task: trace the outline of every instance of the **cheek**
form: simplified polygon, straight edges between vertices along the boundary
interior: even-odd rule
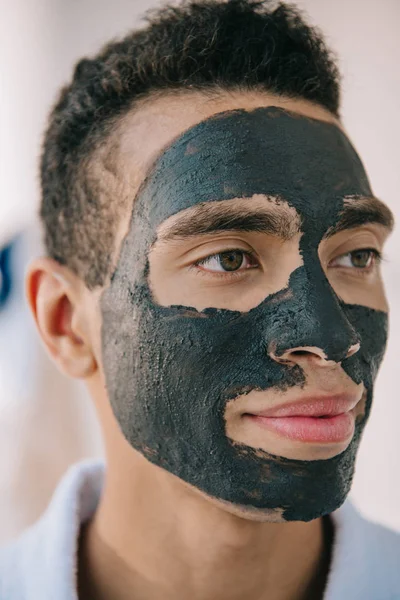
[[[180,273],[174,267],[174,257],[167,252],[163,252],[161,248],[159,251],[151,251],[149,254],[149,268],[148,283],[152,298],[154,302],[161,306],[170,306],[174,304],[182,304],[182,302],[176,302],[177,291],[186,292],[185,288],[179,288],[180,284],[179,277]]]
[[[337,269],[327,269],[327,276],[330,283],[336,294],[347,304],[354,304],[381,311],[388,312],[388,305],[381,275],[377,272],[374,276],[357,276],[344,273]]]

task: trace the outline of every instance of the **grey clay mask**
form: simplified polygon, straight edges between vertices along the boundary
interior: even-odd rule
[[[318,258],[318,246],[326,231],[337,223],[346,196],[372,196],[365,170],[347,138],[336,126],[271,107],[248,112],[240,110],[221,113],[193,127],[172,143],[155,163],[135,200],[129,232],[123,243],[116,271],[101,300],[103,318],[102,341],[107,387],[113,410],[127,441],[150,461],[213,497],[253,509],[280,509],[284,519],[307,521],[331,512],[342,504],[350,489],[358,444],[370,411],[374,380],[386,346],[387,316],[384,312],[342,302],[329,284]],[[302,219],[300,249],[304,264],[292,272],[287,288],[265,298],[256,308],[244,313],[211,307],[201,312],[182,306],[161,307],[152,298],[148,282],[148,253],[156,238],[156,229],[169,217],[198,203],[250,196],[261,194],[281,197],[296,209]],[[366,412],[356,424],[355,436],[345,451],[331,459],[310,461],[286,459],[230,441],[225,432],[224,414],[227,401],[251,390],[284,389],[305,384],[303,369],[279,363],[269,357],[266,350],[274,343],[278,355],[291,347],[310,346],[322,348],[329,359],[342,363],[342,368],[358,384],[363,382],[367,391]],[[349,358],[345,358],[350,347],[360,341],[361,349]]]

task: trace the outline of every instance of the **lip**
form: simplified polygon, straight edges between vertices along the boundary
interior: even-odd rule
[[[280,405],[261,411],[250,413],[261,417],[320,417],[334,416],[351,411],[356,406],[360,399],[358,396],[347,394],[339,394],[328,396],[317,396],[304,398],[293,402]]]
[[[288,439],[311,443],[342,443],[350,440],[354,434],[355,422],[354,410],[361,398],[353,396],[355,395],[342,394],[333,396],[322,396],[305,399],[271,408],[267,410],[255,413],[246,413],[242,416],[250,419],[258,425]]]

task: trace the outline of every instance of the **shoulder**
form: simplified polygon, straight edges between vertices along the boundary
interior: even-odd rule
[[[368,520],[362,516],[348,500],[340,509],[331,515],[334,524],[335,536],[331,569],[328,581],[326,600],[335,600],[341,598],[371,600],[395,600],[400,598],[400,534],[386,527]]]
[[[74,590],[75,580],[77,542],[81,524],[91,516],[96,509],[99,500],[103,482],[104,466],[100,461],[84,461],[71,467],[59,484],[47,509],[40,519],[15,540],[0,549],[0,600],[52,600],[56,589],[58,600],[75,599],[76,595]]]
[[[31,527],[27,530],[18,538],[0,549],[0,600],[4,600],[25,599],[28,595],[26,587],[33,584],[33,589],[37,585],[31,580],[32,576],[36,578],[40,577],[40,572],[32,568],[35,561],[30,558],[40,555],[40,550],[43,540],[42,527],[38,524]]]

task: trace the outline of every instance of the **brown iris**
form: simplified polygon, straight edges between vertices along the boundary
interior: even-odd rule
[[[372,251],[370,250],[358,250],[351,253],[351,261],[354,267],[360,268],[364,268],[368,267],[370,262],[371,258],[373,258]]]
[[[234,271],[238,269],[242,266],[244,257],[244,253],[236,250],[232,250],[218,254],[220,264],[225,271]]]

